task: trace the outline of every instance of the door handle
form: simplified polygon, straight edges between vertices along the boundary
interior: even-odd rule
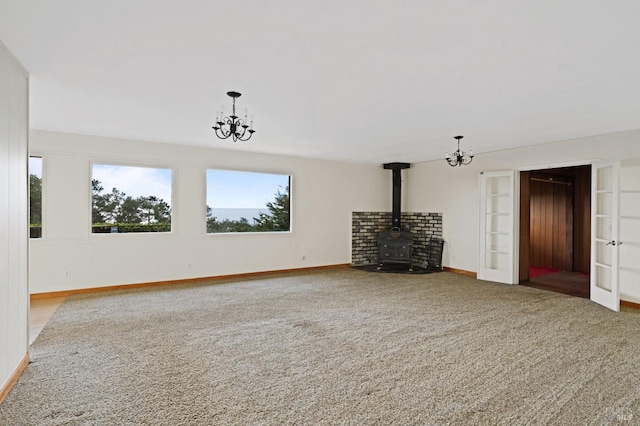
[[[614,240],[611,241],[607,243],[606,244],[606,245],[610,245],[614,246],[616,245],[616,241]]]

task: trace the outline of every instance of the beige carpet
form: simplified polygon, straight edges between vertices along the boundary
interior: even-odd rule
[[[130,425],[235,424],[559,424],[573,425],[638,424],[640,417],[640,311],[626,309],[617,314],[585,300],[530,288],[483,282],[450,273],[423,275],[374,274],[349,268],[325,272],[289,275],[215,285],[179,286],[68,297],[32,346],[32,362],[0,407],[0,425],[66,425],[87,424]]]

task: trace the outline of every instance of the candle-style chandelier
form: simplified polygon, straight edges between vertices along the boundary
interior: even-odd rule
[[[240,92],[230,91],[226,94],[233,99],[232,111],[232,115],[225,117],[222,109],[220,112],[220,117],[216,116],[216,124],[212,127],[215,131],[215,134],[221,139],[226,139],[232,136],[233,142],[249,140],[255,131],[253,128],[253,118],[249,124],[247,124],[247,113],[245,112],[244,120],[236,116],[236,108],[235,103],[237,98],[241,96]]]
[[[460,140],[464,136],[455,136],[454,139],[456,139],[458,145],[457,150],[452,153],[446,152],[446,160],[450,166],[456,166],[467,165],[471,163],[474,156],[471,149],[468,154],[460,149]]]

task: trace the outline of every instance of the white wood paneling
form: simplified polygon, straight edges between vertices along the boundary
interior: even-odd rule
[[[28,349],[28,258],[28,227],[27,223],[28,211],[27,148],[28,130],[28,75],[2,43],[0,43],[0,389],[4,387],[9,379],[25,356]]]

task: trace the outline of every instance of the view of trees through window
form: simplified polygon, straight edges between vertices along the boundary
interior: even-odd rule
[[[207,233],[250,232],[285,232],[290,231],[290,176],[286,175],[220,170],[207,170]]]
[[[171,169],[94,164],[92,170],[92,233],[99,233],[171,232]]]
[[[30,238],[42,238],[42,157],[29,157],[29,171],[30,211],[29,221],[30,227]]]

